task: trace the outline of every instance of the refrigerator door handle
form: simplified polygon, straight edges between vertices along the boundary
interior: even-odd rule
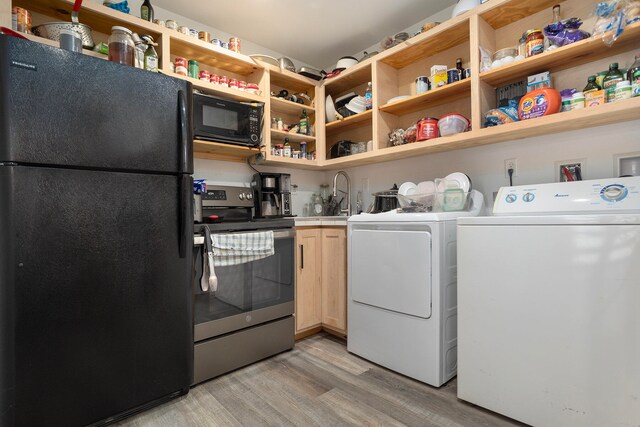
[[[179,234],[178,238],[179,246],[179,254],[180,258],[185,258],[187,254],[187,244],[189,240],[193,241],[193,231],[192,227],[193,221],[193,216],[190,210],[192,204],[193,182],[191,175],[182,175],[179,177],[180,181],[178,198],[179,196]]]
[[[185,92],[180,90],[178,93],[179,133],[180,142],[179,140],[179,169],[180,173],[190,173],[192,158],[190,147],[192,142],[190,140],[190,122],[188,114],[190,110]]]

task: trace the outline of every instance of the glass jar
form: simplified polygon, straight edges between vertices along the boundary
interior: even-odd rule
[[[134,66],[135,62],[135,45],[132,36],[132,31],[124,27],[116,26],[112,26],[112,32],[108,39],[109,53],[108,58],[110,61],[125,65]]]
[[[322,216],[323,214],[323,202],[322,198],[319,194],[315,193],[312,196],[312,215],[315,216]]]

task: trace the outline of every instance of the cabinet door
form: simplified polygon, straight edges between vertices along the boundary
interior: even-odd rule
[[[296,333],[320,325],[322,320],[321,303],[321,233],[320,229],[305,229],[297,231],[296,235],[297,239],[296,276],[295,312],[296,322]]]
[[[327,326],[339,332],[346,334],[347,322],[346,314],[347,298],[347,276],[346,272],[347,264],[347,259],[346,230],[343,228],[324,228],[322,234],[322,323]]]

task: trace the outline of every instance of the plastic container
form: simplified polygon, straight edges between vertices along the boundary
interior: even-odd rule
[[[632,88],[631,83],[627,80],[616,83],[615,94],[615,102],[623,99],[628,99],[632,97]]]
[[[456,134],[461,133],[465,131],[469,128],[470,124],[469,120],[465,117],[457,113],[451,113],[441,117],[438,121],[438,127],[441,136],[447,136]]]
[[[526,93],[521,99],[518,108],[518,113],[520,120],[524,120],[549,115],[559,112],[561,108],[562,100],[560,93],[556,90],[551,88],[543,88]]]

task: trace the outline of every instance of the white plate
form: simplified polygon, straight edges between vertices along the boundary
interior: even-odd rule
[[[331,95],[328,95],[325,102],[326,119],[327,123],[330,123],[336,120],[337,120],[336,115],[337,112],[332,98]]]
[[[398,192],[398,194],[405,196],[409,196],[415,194],[416,194],[416,190],[417,188],[416,184],[415,184],[411,182],[405,182],[399,187]]]
[[[445,180],[455,181],[458,182],[459,186],[465,193],[470,191],[471,183],[469,178],[466,174],[458,172],[457,172],[450,174],[445,177]]]
[[[401,95],[403,96],[397,96],[392,98],[387,101],[387,105],[388,104],[399,101],[410,97],[406,95]]]
[[[417,190],[417,194],[428,194],[435,193],[436,191],[436,186],[434,182],[432,181],[423,181],[419,183],[418,182],[416,192]]]
[[[271,56],[267,55],[257,54],[248,55],[253,59],[264,62],[268,64],[276,66],[276,67],[280,67],[279,61],[275,58]]]

